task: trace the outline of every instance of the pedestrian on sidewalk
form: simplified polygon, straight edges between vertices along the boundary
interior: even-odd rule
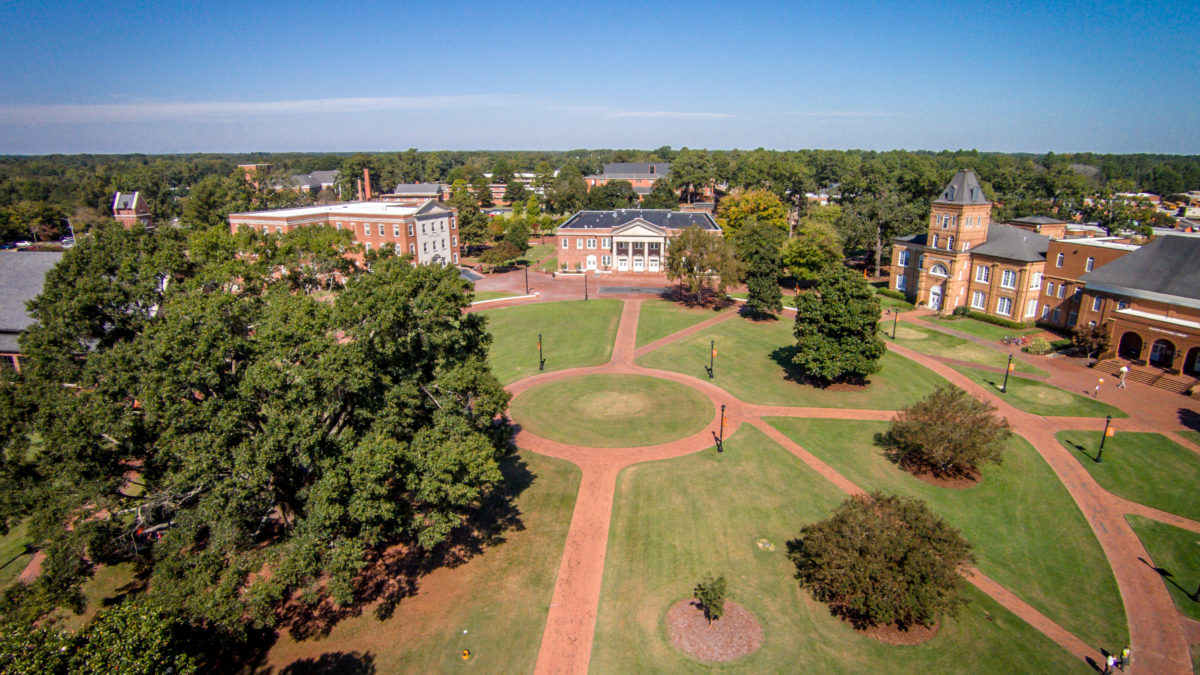
[[[1116,656],[1110,654],[1106,656],[1105,663],[1105,667],[1103,673],[1105,675],[1110,675],[1113,673],[1113,669],[1118,663]]]
[[[1130,647],[1125,647],[1122,651],[1119,661],[1119,668],[1123,673],[1130,663]]]
[[[1099,390],[1104,381],[1103,378],[1099,378],[1097,383],[1094,389],[1093,396],[1094,398],[1098,397]]]
[[[1129,371],[1128,366],[1124,365],[1119,369],[1120,378],[1118,383],[1117,388],[1122,389],[1126,389],[1126,377]]]

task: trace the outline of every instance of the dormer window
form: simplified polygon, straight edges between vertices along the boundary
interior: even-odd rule
[[[954,186],[949,186],[946,191],[946,197],[945,197],[947,201],[954,201],[955,190]]]
[[[975,199],[975,188],[970,188],[969,193],[970,201],[974,201]]]

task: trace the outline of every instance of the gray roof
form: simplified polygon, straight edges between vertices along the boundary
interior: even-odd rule
[[[665,176],[670,173],[670,163],[612,163],[604,165],[603,174],[588,176],[590,178],[601,178],[609,180],[632,179],[645,179]]]
[[[909,243],[914,245],[925,246],[927,242],[928,236],[928,232],[924,232],[916,234],[894,238],[893,241],[905,243]]]
[[[436,195],[443,190],[443,185],[439,183],[413,183],[409,184],[401,183],[396,188],[392,194],[427,195],[432,196]]]
[[[1037,215],[1013,219],[1009,222],[1030,225],[1064,224],[1065,224],[1065,221],[1046,216]]]
[[[61,260],[63,253],[59,252],[0,252],[0,331],[9,332],[19,332],[35,322],[26,310],[26,303],[42,292],[46,273]]]
[[[323,170],[321,171],[315,171],[307,174],[291,176],[291,181],[293,185],[300,186],[319,187],[323,185],[330,185],[336,183],[339,172],[336,170]]]
[[[993,223],[988,226],[988,237],[985,243],[972,249],[970,253],[1016,261],[1027,262],[1044,261],[1050,237],[1033,233],[1023,229],[1007,225]]]
[[[937,199],[932,203],[965,205],[972,204],[989,204],[985,196],[975,173],[970,170],[959,170]]]
[[[681,230],[691,226],[698,226],[705,230],[720,231],[720,228],[710,214],[702,212],[682,212],[663,209],[620,209],[604,211],[587,210],[578,212],[560,226],[559,229],[603,229],[619,227],[640,218],[660,228]]]
[[[117,192],[114,198],[113,209],[134,209],[138,199],[139,193],[137,192],[128,193],[122,192]]]
[[[1108,290],[1151,299],[1170,300],[1159,296],[1171,296],[1200,302],[1200,238],[1181,236],[1162,236],[1127,254],[1079,278],[1090,289]]]

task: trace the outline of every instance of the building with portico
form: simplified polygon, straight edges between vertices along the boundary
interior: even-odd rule
[[[670,239],[689,227],[698,227],[719,236],[723,231],[710,214],[702,212],[686,212],[652,209],[620,209],[605,211],[588,210],[578,212],[557,228],[559,269],[565,271],[606,271],[648,273],[661,273],[665,268],[665,258]]]

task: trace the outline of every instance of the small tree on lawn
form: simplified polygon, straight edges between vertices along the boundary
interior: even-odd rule
[[[504,240],[511,244],[521,252],[527,251],[529,247],[530,227],[525,217],[513,217],[506,227],[504,233]]]
[[[797,350],[792,361],[811,379],[828,382],[845,379],[864,378],[878,371],[886,347],[876,333],[880,314],[879,301],[866,281],[845,267],[839,265],[830,268],[822,274],[814,288],[797,296],[794,335],[797,340]]]
[[[740,277],[740,266],[730,242],[723,237],[692,225],[670,240],[667,253],[666,268],[668,279],[686,281],[691,294],[700,297],[703,289],[715,286],[718,293],[723,293],[727,284],[731,283]]]
[[[1082,326],[1075,328],[1072,334],[1072,344],[1088,356],[1096,356],[1108,349],[1109,343],[1109,336],[1107,330],[1098,324],[1087,326]]]
[[[503,265],[507,262],[516,258],[521,255],[521,251],[509,241],[502,241],[485,252],[479,257],[480,262],[494,267]]]
[[[982,462],[1000,463],[1002,459],[1002,444],[1011,434],[1007,421],[995,415],[996,408],[977,400],[958,387],[945,384],[924,399],[898,412],[885,438],[885,442],[901,465],[916,472],[928,472],[938,477],[960,477],[973,475]]]
[[[931,626],[943,614],[954,616],[962,604],[960,568],[973,562],[970,543],[919,500],[876,493],[852,497],[838,507],[831,518],[803,527],[799,538],[788,543],[789,557],[796,566],[801,587],[807,588],[818,601],[828,603],[833,611],[858,627],[893,624],[903,629],[915,625]]]
[[[697,584],[694,589],[694,597],[700,604],[703,609],[706,618],[710,624],[714,620],[720,619],[724,612],[724,604],[726,588],[726,582],[723,576],[714,577],[710,576]]]
[[[736,241],[739,258],[744,266],[748,295],[745,305],[750,313],[760,315],[774,315],[782,310],[782,293],[779,288],[780,258],[780,249],[783,244],[784,233],[775,225],[758,223],[752,216],[743,227]]]

